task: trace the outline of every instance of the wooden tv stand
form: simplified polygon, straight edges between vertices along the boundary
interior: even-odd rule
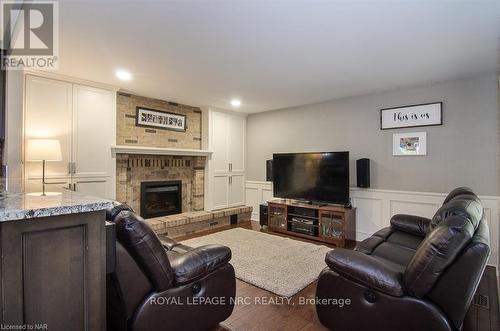
[[[331,244],[341,247],[345,247],[346,241],[350,240],[355,241],[355,208],[347,208],[336,205],[326,205],[308,204],[286,199],[273,199],[268,202],[268,230],[276,232]]]

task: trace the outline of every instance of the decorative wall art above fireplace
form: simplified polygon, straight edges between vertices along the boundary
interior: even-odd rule
[[[380,112],[380,120],[381,130],[414,127],[442,125],[442,102],[436,102],[434,103],[416,105],[412,105],[400,107],[381,109]]]
[[[149,127],[169,130],[182,131],[186,131],[186,115],[178,114],[162,111],[141,107],[136,107],[136,126]]]

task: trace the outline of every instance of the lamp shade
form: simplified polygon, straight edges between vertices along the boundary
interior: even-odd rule
[[[29,139],[27,144],[26,151],[26,157],[27,161],[62,161],[62,157],[61,148],[59,140],[53,139]]]

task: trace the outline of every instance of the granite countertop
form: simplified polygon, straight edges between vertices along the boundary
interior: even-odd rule
[[[61,194],[57,195],[38,196],[21,193],[0,192],[0,222],[25,219],[78,213],[103,210],[113,206],[114,202],[110,200],[87,196],[77,192],[70,191],[66,191]]]

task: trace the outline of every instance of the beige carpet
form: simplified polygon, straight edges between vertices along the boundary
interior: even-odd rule
[[[185,241],[183,243],[192,247],[196,247],[207,244],[221,244],[229,247],[232,251],[232,258],[231,263],[234,267],[237,278],[274,293],[280,296],[289,297],[295,294],[317,279],[320,273],[326,266],[324,261],[325,255],[331,249],[325,246],[308,243],[278,236],[240,228],[228,230]]]

